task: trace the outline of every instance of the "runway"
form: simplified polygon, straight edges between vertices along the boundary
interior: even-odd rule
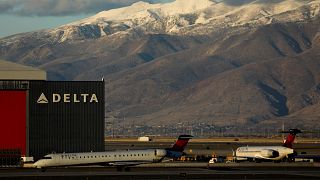
[[[236,142],[200,142],[191,140],[187,146],[185,152],[188,154],[192,154],[209,155],[216,154],[220,155],[225,156],[232,154],[232,151],[241,146],[274,146],[283,145],[280,139],[279,142],[266,142],[262,140],[258,142],[240,142],[242,141]],[[123,149],[135,149],[158,148],[167,148],[171,146],[174,142],[174,141],[157,142],[159,141],[144,142],[132,141],[106,141],[105,150],[109,151]],[[319,143],[310,143],[308,142],[304,143],[300,142],[294,144],[294,148],[299,154],[303,153],[310,154],[320,154],[320,148]]]
[[[208,167],[207,161],[205,162],[181,162],[152,164],[148,164],[131,167],[129,172],[124,170],[120,172],[114,167],[105,167],[99,166],[81,167],[51,168],[44,172],[31,168],[0,168],[0,179],[11,180],[74,180],[100,180],[105,179],[109,180],[128,179],[179,179],[268,179],[320,179],[320,164],[318,163],[255,163],[222,163],[212,164]],[[233,152],[231,151],[239,146],[254,145],[280,145],[277,143],[269,143],[225,142],[194,142],[190,141],[185,152],[189,154],[202,155],[212,155],[210,154],[227,155]],[[162,148],[166,148],[171,146],[174,141],[158,142],[117,141],[110,141],[106,143],[106,150],[131,149]],[[318,143],[300,143],[294,145],[298,153],[311,154],[320,154],[320,147]]]
[[[119,172],[116,168],[110,167],[79,167],[57,168],[52,168],[48,169],[44,172],[42,172],[37,169],[30,168],[8,169],[0,169],[0,179],[37,180],[41,179],[52,180],[68,179],[72,180],[85,179],[83,180],[118,179],[320,179],[320,168],[319,164],[305,164],[307,163],[299,164],[295,163],[290,165],[282,164],[276,164],[272,166],[273,163],[259,163],[258,165],[255,163],[249,163],[230,165],[222,164],[208,168],[205,163],[199,163],[191,165],[181,165],[185,167],[172,166],[160,167],[165,165],[145,167],[141,166],[135,167],[131,167],[129,171],[123,171]]]

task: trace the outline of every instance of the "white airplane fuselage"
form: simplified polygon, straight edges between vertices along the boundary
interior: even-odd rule
[[[102,152],[98,152],[76,153],[71,153],[51,154],[47,155],[42,159],[36,162],[33,166],[37,168],[51,167],[60,166],[85,165],[95,164],[116,165],[130,165],[146,163],[158,162],[162,160],[166,155],[166,149],[148,149],[146,150],[132,150],[122,151]]]
[[[248,159],[253,159],[272,160],[277,161],[282,159],[286,157],[290,154],[294,153],[294,151],[293,149],[281,146],[249,146],[245,147],[238,147],[235,153],[236,158],[241,159],[245,158]]]

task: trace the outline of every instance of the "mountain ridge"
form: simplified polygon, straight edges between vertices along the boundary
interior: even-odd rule
[[[253,28],[268,24],[302,21],[314,18],[319,15],[320,5],[320,0],[308,1],[303,1],[287,0],[274,2],[266,1],[259,1],[249,0],[249,4],[241,4],[236,6],[226,2],[228,1],[215,2],[207,0],[195,1],[186,4],[184,0],[179,0],[171,3],[159,4],[151,4],[143,2],[137,3],[130,6],[101,12],[91,17],[53,29],[42,31],[55,42],[74,41],[79,40],[100,38],[104,36],[125,36],[126,33],[151,34],[149,33],[157,34],[190,35],[194,35],[214,33],[221,31],[231,31],[228,29]]]
[[[124,21],[112,22],[102,19],[92,22],[90,18],[53,29],[39,31],[21,34],[0,39],[0,58],[45,69],[50,80],[100,80],[104,78],[106,82],[106,112],[107,122],[116,119],[119,123],[137,124],[153,126],[165,124],[172,126],[178,123],[191,124],[205,123],[219,126],[252,127],[263,128],[267,124],[272,128],[284,122],[297,126],[302,124],[296,119],[305,116],[304,126],[311,127],[318,117],[317,107],[319,103],[320,66],[318,62],[320,49],[319,18],[320,0],[304,1],[286,0],[273,2],[260,0],[258,1],[248,0],[249,4],[234,4],[235,1],[211,2],[203,13],[188,17],[184,16],[167,17],[157,22],[152,19],[136,22],[138,26],[128,26]],[[219,12],[210,12],[210,6],[234,8],[226,14],[224,8]],[[140,2],[131,6],[165,6],[162,4],[149,4]],[[98,26],[100,21],[109,23],[107,30]],[[213,13],[222,14],[216,19],[210,19]],[[175,26],[179,27],[179,32],[168,31]],[[198,18],[204,18],[205,23],[195,23]],[[192,23],[185,26],[179,23],[185,20]],[[95,25],[83,24],[89,20]],[[248,12],[249,7],[259,7]],[[109,32],[102,36],[101,30]],[[269,13],[275,8],[276,14]],[[168,29],[163,24],[169,23]],[[288,6],[284,10],[281,6]],[[223,25],[219,24],[219,17]]]

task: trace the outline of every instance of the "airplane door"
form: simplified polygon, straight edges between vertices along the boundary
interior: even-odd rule
[[[154,155],[153,162],[157,162],[157,158],[156,160],[157,156],[157,150],[154,150]]]
[[[55,163],[59,165],[63,164],[63,162],[66,157],[63,155],[59,155],[61,156],[57,156],[56,161]]]

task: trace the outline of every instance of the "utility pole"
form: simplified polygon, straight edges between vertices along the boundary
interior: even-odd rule
[[[282,128],[282,132],[286,131],[285,130],[285,126],[283,121]],[[284,133],[282,133],[282,140],[284,140]]]

